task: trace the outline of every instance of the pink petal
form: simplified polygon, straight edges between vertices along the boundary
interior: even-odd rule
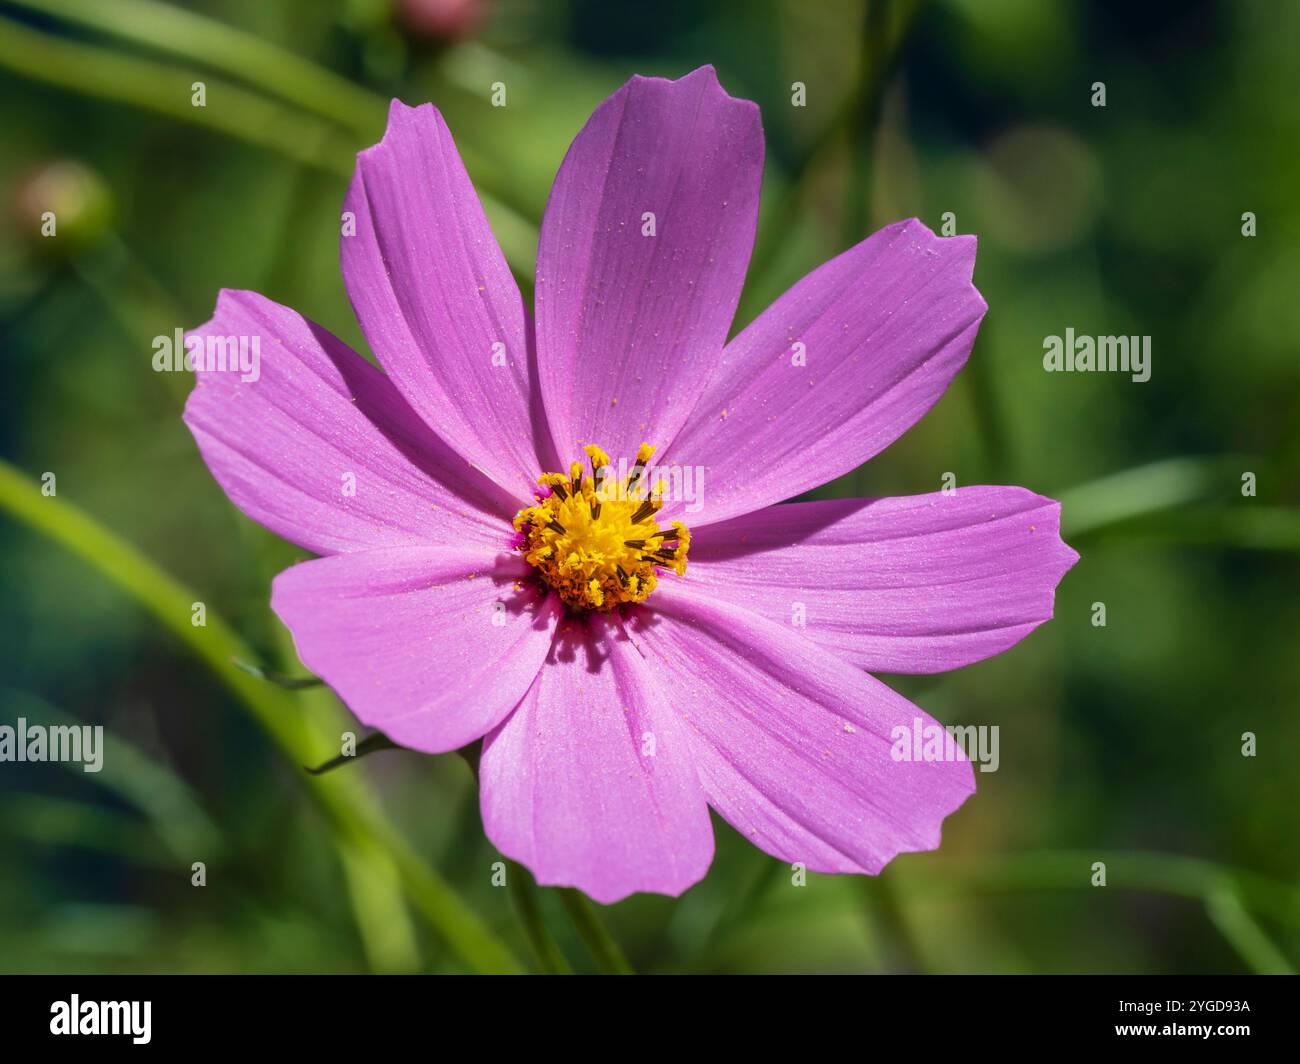
[[[565,621],[559,629],[551,655],[520,707],[485,740],[480,767],[482,814],[486,832],[500,851],[528,866],[541,884],[577,886],[600,903],[611,903],[637,891],[677,895],[703,877],[712,859],[713,841],[707,806],[692,763],[689,739],[648,669],[615,620],[593,615],[586,623]]]
[[[377,358],[410,404],[447,443],[499,484],[524,499],[530,495],[538,473],[550,467],[549,445],[538,446],[545,433],[539,403],[531,410],[530,355],[523,302],[442,117],[432,105],[409,108],[394,99],[383,142],[361,153],[343,209],[355,216],[356,234],[341,236],[342,269],[347,290],[362,329]]]
[[[520,558],[483,549],[406,546],[308,561],[284,571],[273,581],[272,608],[291,631],[301,660],[337,692],[357,717],[404,746],[431,753],[455,750],[485,734],[515,708],[536,676],[549,649],[560,609],[554,595],[541,600],[528,579],[531,569]]]
[[[434,540],[498,545],[508,538],[510,510],[506,497],[437,440],[382,374],[322,327],[253,292],[222,291],[212,319],[187,335],[205,341],[244,338],[250,355],[256,340],[259,358],[247,381],[239,370],[199,367],[197,384],[186,403],[185,418],[212,473],[234,503],[254,520],[309,551],[326,554],[406,542]]]
[[[738,607],[714,601],[682,584],[664,581],[631,626],[633,638],[647,656],[657,682],[692,731],[696,769],[712,806],[743,835],[772,856],[822,872],[878,872],[898,853],[938,848],[941,822],[975,790],[969,761],[898,761],[891,756],[893,728],[931,727],[932,718],[878,681],[788,629]]]
[[[974,237],[938,238],[920,222],[911,220],[887,227],[802,279],[727,346],[719,369],[690,419],[665,456],[665,463],[705,467],[704,506],[689,522],[695,526],[716,522],[788,499],[854,469],[885,448],[932,408],[966,360],[986,306],[971,282],[976,246]]]
[[[564,461],[580,457],[583,443],[597,442],[615,458],[633,455],[642,441],[664,447],[684,421],[717,362],[731,324],[754,239],[764,143],[756,105],[731,98],[722,89],[711,66],[702,68],[677,81],[635,77],[597,109],[572,145],[557,175],[541,228],[536,287],[537,336],[540,377],[553,439]],[[642,235],[645,214],[654,214],[655,236]]]
[[[689,577],[693,587],[792,629],[854,664],[872,671],[927,673],[956,668],[1007,650],[1052,615],[1055,587],[1079,556],[1059,538],[1060,504],[1017,487],[968,486],[955,492],[896,498],[783,504],[698,531],[691,546]]]

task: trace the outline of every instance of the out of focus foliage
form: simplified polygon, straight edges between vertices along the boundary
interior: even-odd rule
[[[680,900],[638,896],[601,915],[642,970],[1223,971],[1282,968],[1300,960],[1299,772],[1300,492],[1300,6],[1257,0],[1151,3],[1015,0],[897,1],[875,19],[851,2],[443,2],[205,0],[182,7],[245,35],[234,39],[139,0],[0,2],[0,453],[32,478],[56,470],[58,491],[194,591],[275,669],[301,670],[267,605],[270,576],[298,555],[234,511],[205,469],[178,415],[191,380],[151,371],[152,338],[206,320],[219,287],[253,288],[306,313],[364,351],[337,272],[338,217],[352,152],[378,139],[389,96],[442,107],[524,288],[553,171],[591,109],[632,73],[676,75],[712,62],[730,93],[759,101],[769,145],[764,214],[740,325],[799,276],[878,226],[909,215],[980,236],[976,281],[991,307],[967,370],[924,422],[869,466],[818,492],[819,497],[936,491],[948,471],[961,483],[1017,483],[1066,500],[1066,537],[1083,555],[1058,592],[1056,620],[1002,657],[941,677],[888,678],[943,722],[1001,726],[1001,766],[946,825],[942,852],[901,858],[877,880],[811,876],[805,887],[718,822],[718,855],[709,877]],[[462,965],[306,796],[301,765],[284,756],[189,648],[95,569],[33,529],[0,521],[0,723],[59,717],[103,724],[120,748],[99,776],[49,766],[0,764],[0,970],[219,971],[458,970]],[[521,957],[528,949],[506,891],[493,886],[472,773],[460,759],[393,751],[342,768],[376,794],[399,832]],[[1152,336],[1152,380],[1042,372],[1042,338],[1065,331]],[[348,718],[318,689],[285,704],[338,732]],[[543,915],[578,968],[588,963],[555,896],[542,893]],[[40,235],[40,205],[53,202],[76,234],[54,254]],[[191,862],[207,862],[208,887],[190,886]],[[1092,862],[1107,862],[1108,887],[1090,886]],[[190,106],[193,82],[206,82],[207,108]],[[490,106],[492,83],[507,85],[507,107]],[[1241,756],[1243,732],[1257,735],[1257,757]],[[1258,495],[1242,497],[1242,473],[1257,475]],[[806,107],[791,106],[793,83],[806,85]]]

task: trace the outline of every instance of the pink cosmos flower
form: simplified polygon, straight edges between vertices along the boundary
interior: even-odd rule
[[[449,752],[481,738],[481,811],[489,839],[546,884],[575,885],[603,903],[643,890],[676,895],[704,876],[714,852],[709,806],[764,852],[819,872],[877,873],[896,853],[937,848],[942,820],[974,791],[969,761],[895,760],[892,732],[934,722],[869,672],[942,672],[1004,651],[1052,615],[1055,586],[1078,556],[1059,539],[1059,504],[1018,487],[962,487],[954,494],[780,504],[863,464],[932,408],[966,360],[986,305],[972,284],[974,237],[939,238],[915,219],[889,226],[812,272],[728,342],[755,232],[764,146],[757,106],[727,96],[708,66],[676,81],[635,77],[597,109],[566,154],[540,227],[534,322],[492,234],[445,123],[435,107],[393,104],[383,142],[361,153],[345,203],[342,272],[352,305],[383,374],[317,324],[253,292],[222,292],[212,320],[190,335],[210,352],[240,337],[258,339],[261,370],[253,382],[204,360],[184,416],[211,471],[237,507],[269,529],[319,556],[277,576],[271,605],[293,634],[300,657],[369,725],[417,751]],[[690,499],[672,490],[682,470],[695,477]]]

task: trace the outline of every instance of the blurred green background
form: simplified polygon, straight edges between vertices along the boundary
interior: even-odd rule
[[[608,935],[642,971],[1285,972],[1300,962],[1298,565],[1300,545],[1300,63],[1300,5],[1273,2],[976,0],[916,2],[499,2],[0,0],[0,454],[0,722],[74,720],[104,725],[111,745],[100,775],[72,766],[0,764],[0,971],[457,971],[536,966],[532,905],[578,971],[619,966]],[[817,496],[934,492],[948,471],[961,483],[1017,483],[1065,500],[1066,538],[1083,556],[1058,591],[1056,619],[1006,655],[942,677],[886,677],[944,722],[999,725],[1002,765],[946,824],[940,853],[900,857],[879,879],[810,876],[806,887],[717,821],[718,855],[707,879],[679,900],[640,896],[603,911],[515,876],[495,887],[472,774],[462,759],[386,750],[317,778],[302,771],[331,757],[351,720],[325,688],[294,692],[235,669],[232,658],[300,676],[286,635],[267,609],[270,576],[299,555],[234,511],[206,470],[179,416],[190,378],[151,372],[152,338],[207,320],[219,287],[253,288],[310,316],[364,351],[338,276],[338,212],[354,152],[380,137],[389,96],[442,108],[525,292],[550,178],[586,115],[633,72],[676,77],[708,61],[731,93],[760,102],[767,139],[764,213],[739,325],[805,272],[881,225],[909,215],[980,236],[976,281],[991,306],[968,368],[928,418],[877,460]],[[1068,327],[1087,334],[1150,334],[1152,379],[1042,372],[1042,339]],[[59,239],[38,235],[42,210],[57,210]],[[207,603],[208,627],[190,626],[192,601]],[[507,107],[489,106],[492,82],[507,84]],[[206,863],[207,887],[191,886],[192,862]],[[57,497],[39,494],[44,472],[57,474]],[[206,83],[206,108],[190,105],[193,82]],[[1107,886],[1091,886],[1093,862],[1106,862]],[[1257,735],[1257,757],[1242,757],[1242,733]],[[806,107],[791,107],[792,83],[806,84]],[[1257,475],[1258,495],[1242,497],[1244,472]]]

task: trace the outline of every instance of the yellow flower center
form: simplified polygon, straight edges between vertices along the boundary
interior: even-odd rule
[[[573,462],[568,476],[548,472],[537,479],[549,493],[516,515],[513,526],[520,535],[519,549],[545,582],[574,611],[610,611],[623,604],[645,601],[657,584],[657,570],[669,569],[683,576],[690,539],[689,530],[678,520],[661,531],[655,517],[662,506],[663,483],[648,486],[646,465],[655,448],[643,443],[626,478],[614,477],[607,453],[592,444],[584,449],[591,462],[591,475],[584,475],[583,463]]]

